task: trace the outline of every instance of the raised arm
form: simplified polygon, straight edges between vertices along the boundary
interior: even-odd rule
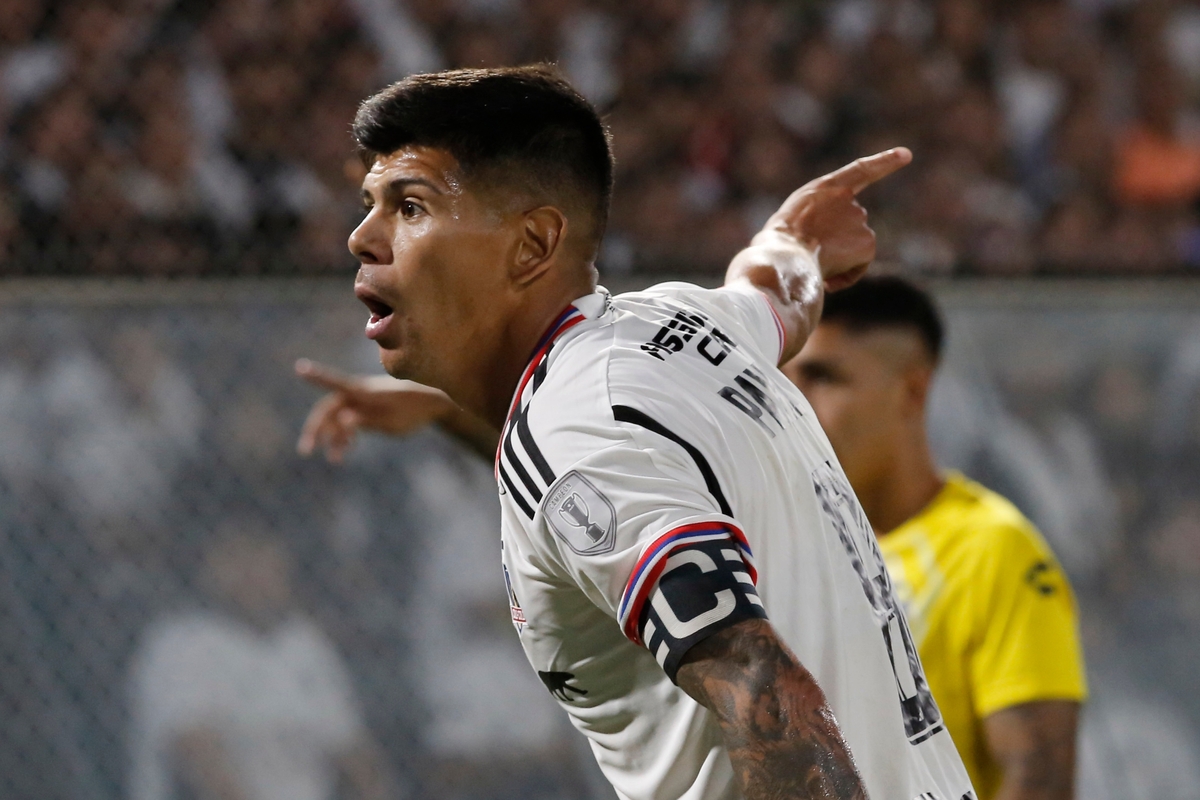
[[[754,238],[732,261],[726,275],[726,286],[750,285],[764,293],[779,316],[786,335],[780,364],[797,354],[820,319],[824,290],[833,291],[850,285],[861,276],[875,255],[875,236],[867,224],[867,213],[855,198],[865,188],[910,162],[912,154],[903,147],[856,160],[839,170],[810,182],[793,193]],[[323,448],[329,460],[339,463],[361,429],[395,435],[402,435],[435,423],[489,461],[494,455],[500,433],[455,405],[443,392],[414,383],[383,376],[367,378],[346,376],[302,358],[295,367],[298,375],[330,391],[310,411],[297,446],[303,456]]]
[[[678,685],[717,717],[741,792],[745,800],[820,799],[866,798],[865,789],[836,721],[817,682],[778,637],[767,619],[750,619],[721,630],[692,647],[682,658],[677,674]]]
[[[820,319],[824,290],[832,291],[852,285],[866,270],[875,255],[875,236],[867,223],[867,213],[855,198],[863,189],[908,164],[913,156],[907,148],[897,148],[861,158],[838,170],[809,182],[791,195],[746,248],[735,257],[726,273],[726,286],[748,283],[767,295],[783,325],[786,337],[780,364],[785,362],[799,352]]]

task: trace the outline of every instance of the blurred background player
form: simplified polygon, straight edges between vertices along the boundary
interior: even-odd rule
[[[390,800],[398,796],[377,747],[366,730],[347,668],[324,632],[297,608],[291,589],[292,559],[282,542],[243,522],[220,531],[205,552],[201,581],[212,603],[206,610],[166,614],[147,630],[132,663],[133,733],[128,797],[132,800],[170,800],[179,796],[204,800],[329,800],[342,796],[363,800]],[[352,792],[338,796],[339,780]]]
[[[827,297],[821,323],[800,354],[782,368],[811,402],[877,535],[897,592],[905,608],[931,688],[981,799],[1073,798],[1077,715],[1086,691],[1073,592],[1049,548],[1031,523],[1008,500],[955,472],[941,473],[935,462],[926,433],[926,404],[942,348],[943,326],[931,296],[897,277],[868,277],[850,289]]]

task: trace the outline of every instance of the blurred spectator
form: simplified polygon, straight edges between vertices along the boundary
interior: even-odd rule
[[[364,724],[345,665],[324,633],[295,607],[290,585],[292,565],[289,553],[280,542],[242,523],[221,532],[206,551],[202,581],[212,600],[209,610],[167,615],[147,629],[134,662],[132,677],[133,709],[132,760],[129,796],[135,800],[165,800],[178,795],[175,787],[186,788],[191,796],[234,800],[333,800],[340,775],[362,800],[394,796],[384,764]]]
[[[38,97],[61,80],[66,68],[63,46],[55,41],[37,38],[46,15],[46,3],[42,0],[12,0],[0,6],[0,121],[4,121],[16,110]]]
[[[1183,93],[1179,78],[1167,60],[1156,59],[1143,65],[1138,74],[1136,96],[1138,116],[1122,137],[1118,147],[1115,177],[1117,190],[1122,201],[1133,204],[1162,205],[1187,205],[1200,196],[1200,141],[1187,128],[1187,123],[1195,121],[1186,119]]]
[[[99,342],[98,353],[87,347],[61,348],[47,363],[35,389],[46,401],[39,410],[50,434],[41,443],[41,450],[52,459],[69,509],[95,529],[94,537],[128,536],[160,525],[164,509],[170,504],[175,477],[198,448],[202,409],[191,380],[163,350],[154,327],[127,321],[100,335],[78,332]]]
[[[0,247],[10,238],[0,272],[177,274],[316,273],[345,266],[342,245],[357,207],[347,130],[356,102],[382,84],[417,71],[554,60],[585,94],[609,114],[618,161],[617,196],[601,265],[610,270],[717,272],[786,192],[844,160],[898,143],[913,147],[917,159],[901,178],[869,199],[881,231],[881,256],[903,270],[942,274],[1149,273],[1200,265],[1200,146],[1194,140],[1200,117],[1200,9],[1185,0],[1132,3],[1103,0],[826,0],[822,2],[691,0],[224,0],[209,4],[169,0],[8,0],[0,13],[0,196],[12,196],[9,226],[0,211]],[[66,197],[83,189],[104,198],[68,210]],[[82,165],[99,152],[101,166]]]

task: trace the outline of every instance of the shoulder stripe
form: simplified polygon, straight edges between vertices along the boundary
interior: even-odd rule
[[[524,497],[517,489],[501,462],[498,459],[497,463],[498,473],[513,499],[531,521],[534,517],[534,511]]]
[[[700,450],[641,411],[624,405],[613,405],[614,418],[618,421],[638,425],[669,439],[684,448],[692,458],[704,479],[707,489],[717,502],[720,512],[732,518],[734,515],[730,506],[709,463]]]
[[[534,372],[531,387],[531,393],[536,393],[544,381],[548,371],[548,367],[550,359],[549,357],[555,343],[551,342],[547,348]]]
[[[542,496],[542,492],[536,483],[530,476],[518,458],[512,444],[512,431],[510,430],[503,440],[503,450],[517,476],[529,491],[535,503],[540,503]],[[521,428],[519,418],[516,422],[516,428]]]
[[[514,422],[514,427],[524,449],[544,481],[549,486],[555,481],[556,477],[543,454],[533,438],[528,421],[529,408],[527,407],[518,413]]]
[[[669,530],[658,537],[645,548],[626,585],[618,610],[618,620],[626,636],[636,643],[641,644],[637,631],[637,625],[644,605],[665,565],[670,554],[679,547],[704,541],[721,540],[731,540],[736,544],[749,573],[750,580],[757,585],[757,574],[748,542],[743,532],[736,526],[724,521],[714,521],[689,524]]]

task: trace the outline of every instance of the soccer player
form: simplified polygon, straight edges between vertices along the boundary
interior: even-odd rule
[[[353,129],[369,171],[362,185],[367,214],[348,242],[360,265],[354,292],[370,311],[367,329],[389,374],[440,390],[464,411],[503,433],[495,460],[502,505],[502,561],[513,621],[530,663],[590,743],[604,773],[622,798],[845,798],[961,800],[975,795],[930,693],[870,527],[807,401],[775,367],[797,353],[818,319],[823,290],[853,283],[874,256],[874,236],[854,195],[910,161],[903,148],[865,158],[798,189],[731,264],[722,290],[673,283],[615,297],[596,287],[594,262],[607,215],[613,169],[608,141],[596,111],[564,81],[543,67],[414,75],[363,102]],[[333,403],[332,416],[359,411]]]
[[[1065,800],[1073,795],[1077,714],[1086,691],[1072,592],[1052,553],[1029,521],[1008,500],[954,472],[943,475],[936,466],[925,432],[926,400],[941,351],[944,330],[932,298],[913,285],[895,277],[867,277],[850,289],[827,298],[821,322],[799,355],[783,368],[810,401],[879,539],[898,598],[902,601],[934,696],[981,798]]]

